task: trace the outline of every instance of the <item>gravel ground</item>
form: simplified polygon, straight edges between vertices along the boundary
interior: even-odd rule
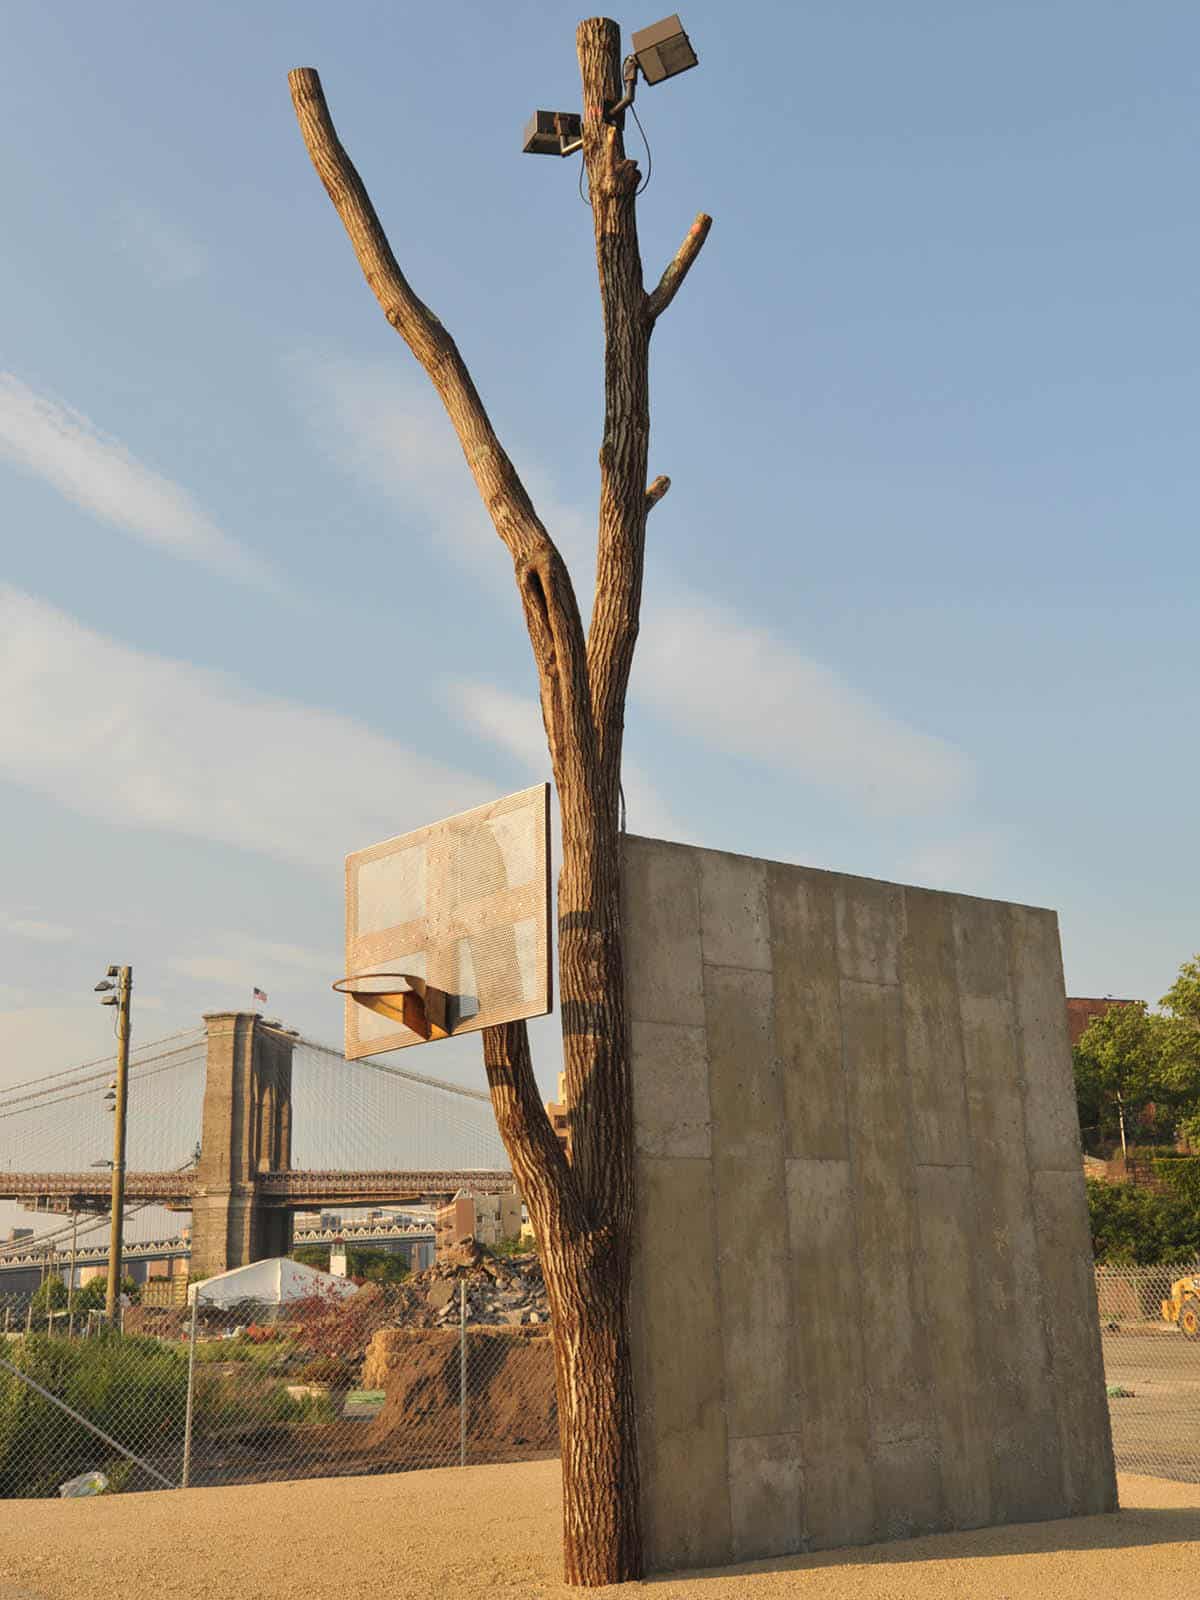
[[[1130,1392],[1109,1398],[1115,1456],[1119,1470],[1145,1473],[1200,1484],[1200,1341],[1188,1341],[1173,1329],[1160,1330],[1152,1326],[1103,1334],[1105,1374],[1108,1384]]]
[[[70,1502],[6,1501],[0,1510],[0,1600],[73,1600],[92,1594],[115,1600],[180,1596],[204,1600],[486,1600],[498,1595],[543,1600],[579,1594],[559,1582],[557,1461],[417,1472],[383,1478],[326,1480],[132,1495]],[[1200,1487],[1127,1475],[1120,1480],[1123,1510],[1115,1515],[932,1537],[855,1551],[800,1557],[592,1592],[623,1596],[645,1587],[659,1600],[762,1600],[801,1595],[807,1600],[1060,1600],[1071,1597],[1165,1600],[1195,1592],[1200,1529]]]

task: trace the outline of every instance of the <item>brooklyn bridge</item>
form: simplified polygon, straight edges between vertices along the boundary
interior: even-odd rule
[[[133,1258],[152,1242],[160,1259],[188,1255],[190,1276],[201,1277],[290,1250],[296,1213],[323,1209],[435,1204],[466,1187],[481,1194],[513,1188],[487,1093],[442,1081],[372,1058],[346,1063],[341,1053],[252,1013],[212,1013],[195,1029],[141,1045],[131,1053],[127,1129],[125,1246]],[[64,1248],[66,1236],[94,1257],[105,1240],[111,1196],[112,1086],[116,1059],[106,1058],[0,1089],[0,1197],[31,1211],[71,1216],[71,1223],[0,1249],[0,1273]]]

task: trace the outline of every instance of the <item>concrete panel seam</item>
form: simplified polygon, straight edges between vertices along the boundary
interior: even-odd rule
[[[724,962],[719,962],[702,958],[702,966],[705,970],[747,973],[751,973],[760,975],[773,973],[773,968],[757,967]]]
[[[918,1270],[913,1275],[919,1326],[925,1335],[921,1348],[923,1370],[918,1373],[924,1396],[925,1422],[917,1428],[935,1442],[938,1434],[938,1419],[928,1341],[930,1322],[926,1275],[929,1269],[926,1253],[915,1163],[912,1176],[913,1202],[913,1233]],[[903,930],[897,957],[898,989],[898,1041],[904,1081],[904,1100],[907,1128],[907,1146],[910,1156],[917,1149],[913,1078],[909,1056],[909,1039],[905,1019],[903,997],[904,959],[908,921],[907,901],[902,890],[901,903]],[[948,1497],[942,1453],[935,1445],[933,1452],[936,1476],[938,1517],[944,1520]],[[882,1433],[872,1425],[872,1443],[883,1442]]]

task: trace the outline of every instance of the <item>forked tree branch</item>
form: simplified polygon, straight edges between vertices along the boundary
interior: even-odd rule
[[[316,70],[303,67],[288,74],[293,103],[307,150],[350,239],[365,277],[387,318],[425,370],[444,403],[485,506],[511,556],[537,669],[550,755],[560,796],[586,794],[594,785],[595,750],[583,628],[570,575],[553,540],[541,522],[512,463],[501,446],[456,344],[438,319],[412,290],[397,262],[362,180],[337,136]],[[484,1030],[485,1057],[498,1126],[514,1140],[507,1148],[524,1193],[536,1196],[544,1228],[552,1211],[579,1228],[579,1187],[560,1149],[537,1091],[524,1024]]]
[[[576,1177],[549,1122],[533,1075],[526,1023],[522,1021],[485,1028],[483,1032],[484,1063],[498,1128],[512,1157],[514,1177],[533,1218],[536,1232],[543,1237],[578,1237],[586,1228],[586,1218]]]
[[[712,217],[700,212],[676,254],[665,270],[656,288],[646,296],[645,314],[651,326],[671,303],[699,254],[712,226]]]
[[[408,285],[361,179],[337,135],[316,70],[302,67],[289,73],[289,85],[300,129],[314,166],[348,234],[364,276],[389,321],[424,368],[446,407],[481,497],[498,534],[512,555],[539,671],[542,706],[556,782],[590,782],[589,759],[594,747],[583,628],[568,571],[554,542],[540,520],[514,466],[500,444],[475,385],[451,335]],[[547,655],[542,648],[550,638],[554,645]]]

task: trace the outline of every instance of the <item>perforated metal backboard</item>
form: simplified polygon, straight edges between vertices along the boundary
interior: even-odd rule
[[[445,995],[445,1025],[432,1036],[455,1036],[495,1024],[545,1014],[552,1006],[550,930],[549,784],[543,784],[356,852],[346,858],[346,975],[366,981],[374,974],[407,974]],[[396,1014],[382,1014],[348,995],[345,1016],[345,1054],[348,1060],[427,1042],[430,1036],[406,1026]],[[380,989],[397,986],[379,979]]]

